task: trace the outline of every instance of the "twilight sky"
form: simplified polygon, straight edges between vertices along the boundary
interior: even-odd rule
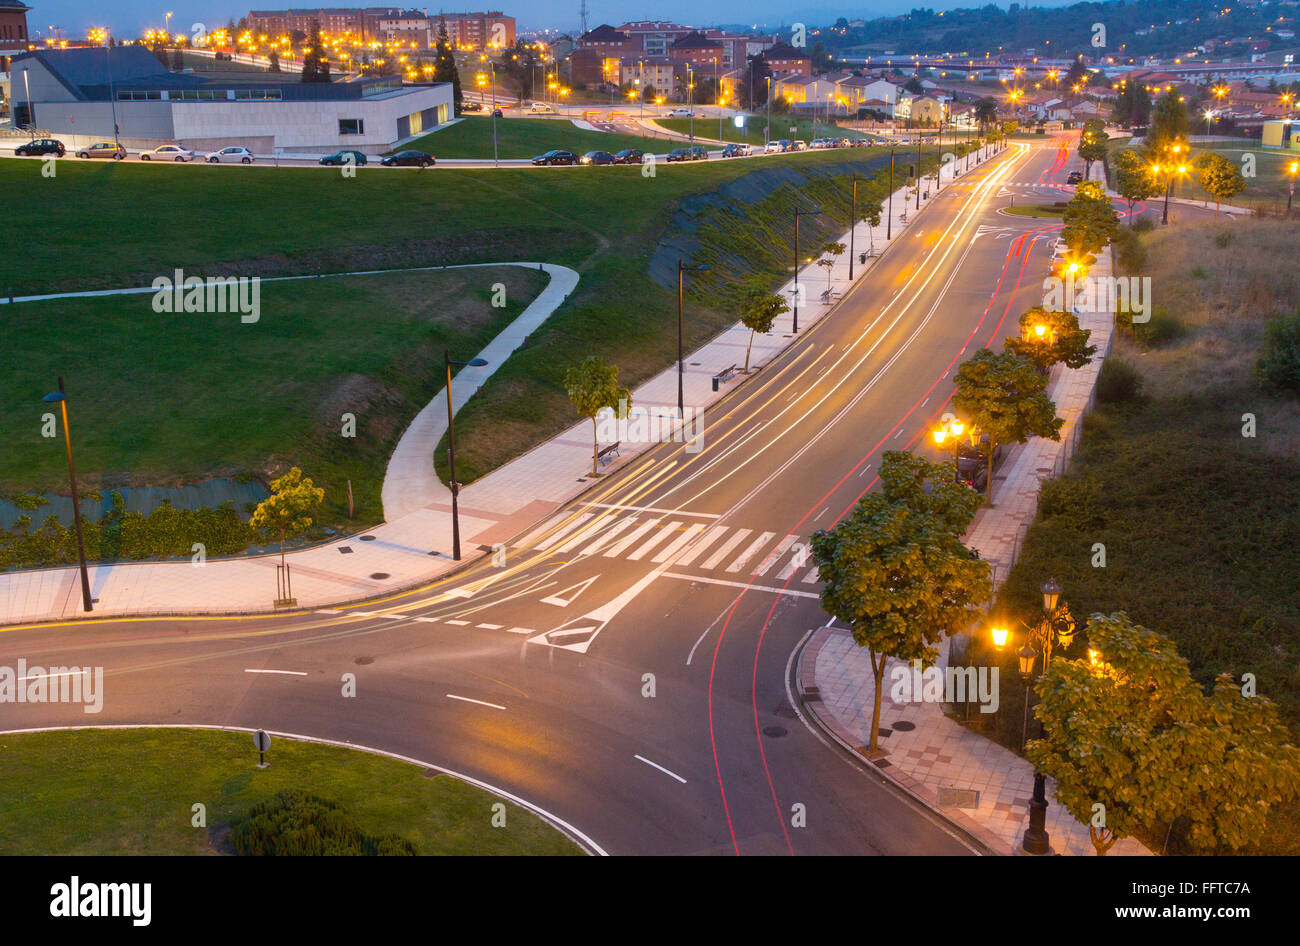
[[[589,26],[643,19],[661,19],[702,26],[724,23],[764,24],[770,27],[801,21],[811,26],[828,24],[839,16],[868,18],[905,13],[917,5],[939,10],[985,5],[979,0],[879,0],[855,3],[824,0],[803,3],[793,0],[589,0]],[[263,0],[112,0],[104,5],[84,0],[24,0],[32,9],[27,18],[31,34],[43,37],[51,25],[63,28],[63,36],[83,36],[89,27],[106,25],[123,37],[137,35],[150,27],[162,27],[166,11],[174,12],[169,24],[173,32],[189,32],[192,23],[203,23],[210,29],[246,14],[251,9],[322,6],[356,7],[409,5],[392,0],[293,0],[285,3]],[[579,0],[497,0],[490,4],[468,0],[430,5],[428,0],[415,0],[409,7],[431,12],[499,9],[516,17],[520,30],[547,28],[572,29],[577,27]],[[1069,0],[1055,0],[1035,6],[1057,6]],[[1008,7],[1008,0],[999,0],[998,6]]]

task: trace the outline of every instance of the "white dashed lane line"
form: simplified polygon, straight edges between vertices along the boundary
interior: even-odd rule
[[[506,707],[501,705],[466,697],[448,693],[445,697],[455,700],[479,705],[504,711]]]
[[[676,774],[666,768],[651,761],[638,754],[634,758],[666,774],[681,783],[686,784],[687,780]]]

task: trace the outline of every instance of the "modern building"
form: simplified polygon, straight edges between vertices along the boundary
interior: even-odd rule
[[[30,8],[19,0],[0,0],[0,114],[12,114],[11,105],[10,60],[16,55],[27,51],[29,36],[26,23],[26,14]]]
[[[400,77],[368,77],[329,83],[304,83],[291,77],[229,73],[206,76],[170,72],[142,45],[58,50],[36,50],[14,57],[12,69],[29,91],[33,124],[73,146],[116,137],[126,148],[147,148],[170,141],[199,151],[240,144],[257,154],[330,152],[345,147],[376,155],[453,118],[451,84],[403,85]]]

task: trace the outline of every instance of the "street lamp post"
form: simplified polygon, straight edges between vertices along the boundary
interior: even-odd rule
[[[492,111],[491,116],[492,122],[494,157],[494,167],[499,167],[497,129],[497,111],[495,95],[495,73],[494,62],[489,60],[489,66],[491,78],[491,105]]]
[[[767,120],[765,130],[764,150],[766,154],[770,141],[771,106],[772,102],[772,75],[765,78],[767,82]]]
[[[892,237],[892,198],[894,178],[894,170],[895,154],[894,147],[891,143],[890,157],[888,197],[887,195],[888,207],[886,216],[887,230],[887,243]]]
[[[677,327],[678,399],[679,417],[684,418],[684,367],[683,344],[683,326],[684,272],[689,271],[697,272],[710,270],[711,266],[704,264],[689,266],[679,259],[678,266],[678,312]]]
[[[58,380],[58,391],[42,397],[44,403],[56,403],[60,405],[68,461],[73,510],[74,525],[76,538],[84,609],[87,613],[93,611],[93,605],[88,577],[79,507],[78,493],[68,419],[67,401],[62,376]]]
[[[1300,171],[1300,162],[1293,161],[1288,165],[1289,185],[1287,208],[1287,214],[1290,215],[1292,208],[1292,204],[1295,186],[1295,178],[1298,171]]]
[[[1061,599],[1062,588],[1053,578],[1041,587],[1044,613],[1034,627],[1029,627],[1026,642],[1017,652],[1020,674],[1026,685],[1026,694],[1024,732],[1027,739],[1028,704],[1031,682],[1048,669],[1054,647],[1068,648],[1075,636],[1076,626],[1067,606]],[[1036,769],[1033,793],[1029,808],[1029,823],[1022,841],[1021,852],[1030,855],[1047,855],[1052,853],[1049,834],[1046,829],[1046,776]],[[993,629],[994,647],[1001,652],[1007,641],[1007,634],[1005,630]],[[1036,675],[1035,666],[1038,657],[1042,658],[1041,669]]]
[[[452,361],[448,350],[444,350],[448,420],[448,445],[450,484],[452,499],[453,533],[453,559],[459,561],[461,557],[458,515],[458,500],[459,484],[456,480],[455,464],[453,406],[451,386],[452,380],[451,367],[480,367],[488,365],[484,359],[474,358],[467,362]]]
[[[852,283],[853,279],[853,268],[855,248],[854,238],[856,230],[857,219],[856,212],[856,194],[859,177],[858,176],[855,172],[852,176],[852,187],[850,233],[849,266],[849,282]]]
[[[961,443],[960,438],[966,427],[966,423],[958,418],[949,415],[944,418],[942,423],[933,429],[932,434],[936,446],[941,449],[952,449],[954,458],[954,482],[961,482],[957,468],[958,454]]]
[[[822,213],[821,209],[805,210],[794,207],[794,278],[793,321],[792,334],[798,334],[798,316],[799,286],[798,282],[799,272],[799,235],[800,229],[799,220],[801,215],[816,215]]]

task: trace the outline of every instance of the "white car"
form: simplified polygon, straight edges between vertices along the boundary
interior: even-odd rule
[[[236,163],[251,164],[255,158],[248,149],[241,146],[231,146],[204,155],[204,159],[210,163]]]
[[[140,154],[140,159],[144,161],[155,160],[170,160],[180,162],[186,162],[192,160],[195,155],[194,151],[175,145],[162,145],[150,151],[145,151]]]
[[[693,117],[693,112],[691,108],[680,107],[672,110],[668,112],[666,117],[673,118],[688,118]]]
[[[765,153],[780,153],[785,150],[781,140],[773,140],[768,142],[765,148]]]
[[[530,112],[537,114],[556,114],[556,109],[548,103],[542,102],[534,102],[530,107]]]

